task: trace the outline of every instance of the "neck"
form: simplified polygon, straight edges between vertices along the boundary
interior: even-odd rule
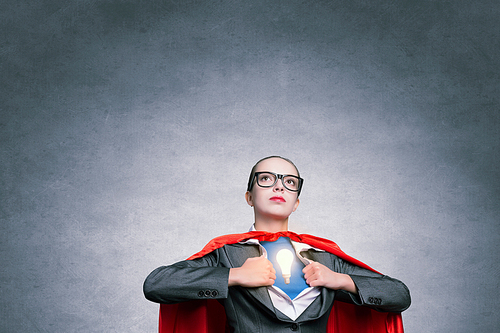
[[[264,231],[273,233],[281,231],[288,231],[288,218],[284,219],[286,220],[270,220],[256,219],[254,224],[257,231]]]

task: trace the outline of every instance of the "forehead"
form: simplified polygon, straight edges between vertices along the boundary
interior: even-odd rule
[[[282,174],[298,175],[297,171],[293,165],[287,161],[280,158],[271,158],[262,161],[258,164],[255,171],[257,172],[262,171],[267,171]]]

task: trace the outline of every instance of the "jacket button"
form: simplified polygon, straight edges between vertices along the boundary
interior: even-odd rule
[[[204,294],[206,297],[210,297],[211,295],[211,291],[210,290],[206,290]]]
[[[292,331],[297,331],[298,329],[298,325],[295,323],[293,323],[290,328]]]
[[[212,298],[213,297],[217,297],[218,295],[218,291],[217,290],[213,290],[211,293]]]
[[[200,290],[198,293],[198,297],[204,297],[204,293],[205,294],[203,290]]]

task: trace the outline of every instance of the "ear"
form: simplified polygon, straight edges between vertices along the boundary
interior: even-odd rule
[[[294,205],[293,211],[291,212],[295,212],[295,211],[299,205],[300,201],[299,198],[297,198],[296,203]]]
[[[245,198],[249,206],[253,207],[254,206],[253,199],[252,195],[250,191],[247,191],[245,194]]]

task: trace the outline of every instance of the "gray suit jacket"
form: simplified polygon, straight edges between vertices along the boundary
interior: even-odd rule
[[[169,304],[198,299],[217,299],[224,305],[231,332],[272,333],[296,331],[305,332],[325,332],[328,319],[334,300],[344,301],[358,305],[371,307],[380,311],[401,312],[410,306],[410,297],[408,289],[401,281],[369,271],[349,263],[330,253],[311,250],[302,253],[303,256],[323,264],[334,271],[350,275],[357,287],[359,294],[355,295],[344,291],[322,288],[321,294],[294,322],[274,307],[266,287],[246,288],[238,286],[228,287],[229,268],[242,266],[247,258],[260,256],[258,246],[242,244],[230,244],[216,250],[199,259],[182,261],[169,266],[162,266],[153,271],[145,280],[144,291],[146,298],[154,302]]]

